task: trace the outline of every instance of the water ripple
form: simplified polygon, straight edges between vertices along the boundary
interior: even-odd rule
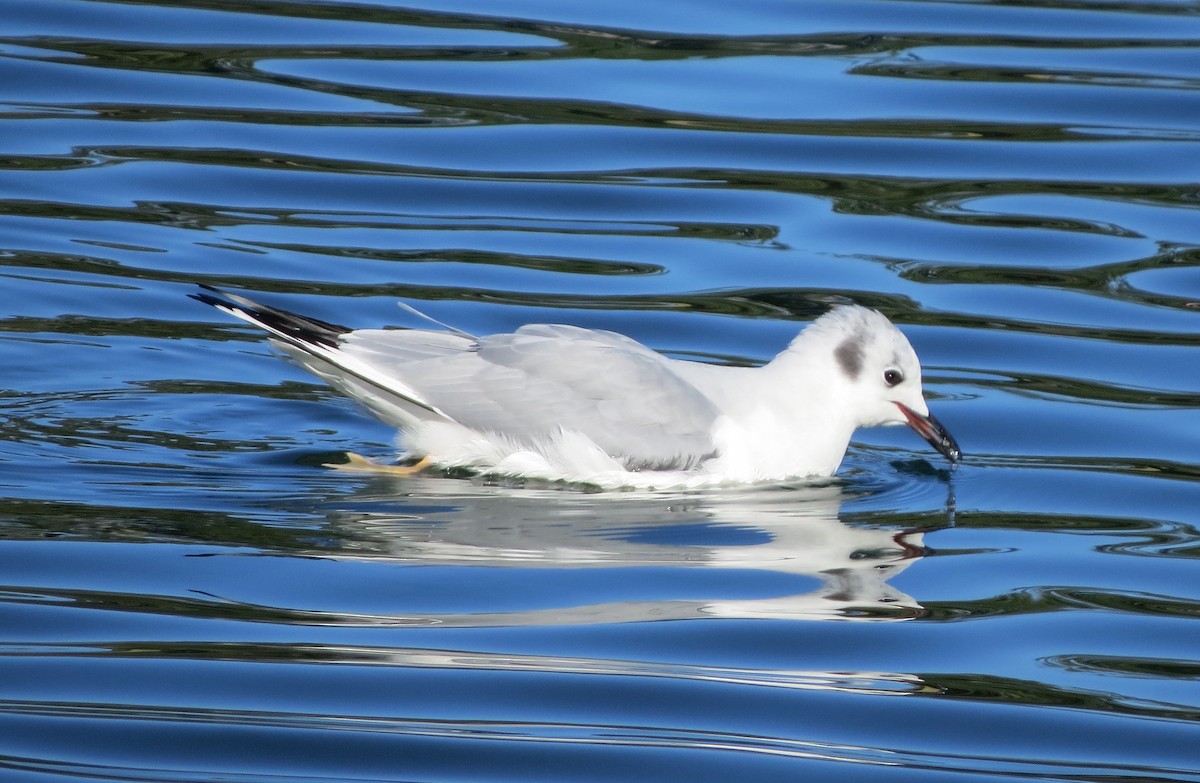
[[[1200,17],[1190,3],[807,2],[554,4],[444,0],[435,7],[282,1],[0,3],[0,139],[0,672],[0,777],[145,781],[479,780],[986,779],[1196,781],[1197,661],[1188,631],[1200,612],[1195,585],[1200,277],[1195,101]],[[951,472],[903,427],[859,431],[836,481],[692,493],[600,493],[457,473],[386,479],[324,469],[352,450],[389,460],[395,433],[277,358],[257,334],[185,299],[198,283],[239,288],[268,302],[355,327],[408,326],[394,300],[412,300],[440,320],[483,335],[542,320],[621,331],[673,356],[743,366],[761,365],[830,305],[851,301],[877,308],[900,325],[921,355],[930,407],[964,445],[965,461]]]
[[[93,732],[106,722],[144,722],[203,738],[211,733],[204,727],[218,726],[247,740],[268,730],[309,735],[320,732],[408,737],[407,745],[420,740],[452,740],[474,746],[481,752],[504,754],[504,746],[548,743],[580,747],[609,747],[619,752],[653,749],[669,749],[702,756],[688,764],[704,764],[703,757],[713,754],[740,754],[900,768],[914,771],[1015,776],[1070,781],[1086,777],[1117,777],[1132,781],[1172,780],[1177,782],[1199,779],[1184,769],[1136,764],[1111,764],[1086,760],[1066,761],[986,755],[915,752],[901,748],[848,745],[761,735],[617,724],[573,724],[475,720],[469,721],[429,720],[366,716],[327,716],[296,713],[190,709],[124,705],[35,704],[10,701],[0,703],[0,714],[85,722]],[[133,781],[150,774],[162,775],[161,779],[200,774],[220,767],[181,770],[82,765],[53,758],[9,757],[4,765],[13,769],[114,774]],[[212,762],[218,765],[240,755],[235,751],[218,752]],[[235,779],[257,780],[254,775]]]

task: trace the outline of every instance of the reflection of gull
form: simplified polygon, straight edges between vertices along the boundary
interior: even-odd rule
[[[422,490],[446,489],[451,482],[426,479],[404,483],[417,492],[403,499],[379,498],[388,511],[337,514],[332,524],[351,541],[360,541],[361,557],[434,565],[571,569],[659,567],[720,569],[747,572],[720,584],[744,595],[746,584],[761,589],[754,572],[773,572],[820,580],[815,590],[780,597],[752,598],[716,595],[700,600],[637,600],[547,609],[459,614],[383,616],[338,616],[340,622],[455,626],[564,625],[716,617],[867,620],[903,620],[919,616],[923,610],[915,600],[887,584],[888,580],[922,556],[922,532],[846,524],[837,518],[844,493],[836,486],[715,493],[584,496],[551,492],[470,493],[422,495]],[[369,501],[354,504],[359,509],[371,507]]]
[[[958,444],[929,412],[922,392],[920,363],[906,337],[879,312],[856,306],[840,306],[813,323],[770,363],[761,368],[729,367],[668,358],[627,337],[612,332],[557,325],[527,325],[510,334],[476,337],[453,330],[354,330],[256,303],[241,296],[209,288],[193,297],[270,332],[274,343],[301,364],[402,430],[408,453],[442,467],[467,467],[485,472],[584,482],[605,486],[668,487],[779,480],[834,474],[856,428],[907,423],[952,462],[959,458]]]

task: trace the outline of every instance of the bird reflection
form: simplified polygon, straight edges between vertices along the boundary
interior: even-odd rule
[[[601,624],[708,618],[759,618],[856,621],[904,621],[925,613],[918,601],[887,582],[924,556],[924,532],[946,525],[949,508],[916,516],[913,529],[873,526],[866,515],[843,519],[842,505],[855,497],[841,483],[684,494],[607,493],[598,495],[489,486],[440,478],[396,481],[380,478],[330,516],[330,526],[342,539],[341,558],[397,561],[409,564],[537,569],[636,568],[718,568],[731,572],[729,595],[716,594],[702,600],[632,600],[514,611],[506,601],[494,602],[505,610],[464,613],[339,616],[341,623],[468,627]],[[753,571],[802,577],[804,591],[769,597],[741,597],[738,593],[761,592],[763,583],[778,590],[779,580],[754,580]]]

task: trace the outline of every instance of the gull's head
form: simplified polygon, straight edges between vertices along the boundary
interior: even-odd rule
[[[904,424],[912,428],[952,463],[959,461],[960,451],[955,440],[937,419],[931,415],[923,394],[920,362],[910,343],[901,331],[879,312],[855,304],[837,307],[817,320],[803,332],[799,340],[831,358],[833,386],[853,414],[855,427]]]

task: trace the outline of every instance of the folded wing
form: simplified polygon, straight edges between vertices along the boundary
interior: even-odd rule
[[[342,351],[411,389],[418,398],[463,426],[528,442],[560,430],[582,433],[629,469],[689,469],[714,454],[710,432],[718,413],[713,403],[672,369],[673,361],[617,333],[556,325],[529,325],[509,334],[493,335],[473,341],[454,334],[416,331],[356,331],[342,337]]]

